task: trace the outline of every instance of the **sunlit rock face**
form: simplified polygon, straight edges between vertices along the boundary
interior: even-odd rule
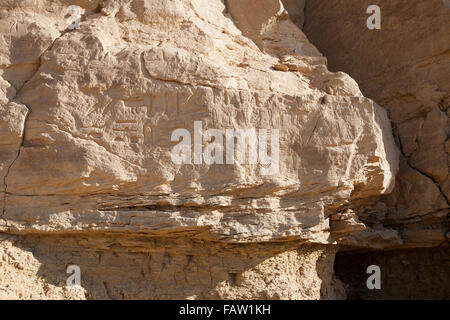
[[[101,274],[89,271],[84,293],[69,294],[54,288],[52,297],[71,298],[146,298],[136,292],[140,277],[147,277],[149,288],[164,287],[172,277],[191,265],[190,276],[147,298],[328,298],[343,297],[343,288],[331,271],[337,244],[380,248],[401,245],[402,239],[395,230],[359,219],[363,208],[372,208],[371,217],[380,222],[387,212],[377,199],[393,191],[400,158],[386,110],[362,95],[357,83],[347,73],[327,71],[326,58],[312,45],[284,8],[296,8],[294,2],[197,0],[43,1],[3,2],[0,6],[0,104],[0,172],[2,176],[0,231],[21,236],[5,236],[2,249],[10,267],[2,279],[15,279],[14,259],[35,259],[56,265],[43,270],[35,260],[29,273],[44,274],[56,288],[62,282],[57,273],[73,258],[90,270],[100,264],[107,275],[101,289]],[[264,292],[263,283],[274,275],[270,271],[285,265],[285,274],[303,267],[306,271],[294,281],[289,277]],[[34,298],[31,285],[43,286],[42,280],[30,277],[23,280],[24,294],[18,289],[8,294]],[[119,282],[116,266],[126,266],[133,260],[143,267],[123,274]],[[154,269],[171,265],[169,275],[156,279]],[[294,21],[301,23],[303,7],[299,6]],[[262,287],[250,288],[257,273]],[[212,248],[207,255],[202,250],[206,242]],[[50,249],[58,243],[65,253]],[[272,240],[287,241],[273,248]],[[155,258],[149,271],[147,257]],[[17,239],[21,248],[10,247]],[[38,298],[46,294],[36,288]],[[58,253],[65,259],[50,258]],[[78,11],[81,19],[72,19]]]
[[[8,27],[18,15],[30,13],[32,8],[11,6],[6,10],[4,40],[9,42],[1,56],[6,66],[3,73],[5,87],[2,128],[9,137],[4,168],[5,186],[3,225],[5,230],[142,230],[149,231],[207,227],[223,238],[261,240],[292,236],[323,242],[327,240],[329,229],[326,209],[344,207],[351,198],[368,198],[382,194],[392,189],[397,166],[396,151],[385,111],[361,94],[356,83],[345,74],[328,72],[322,56],[291,21],[281,3],[270,0],[264,7],[249,1],[228,1],[228,7],[221,2],[184,1],[161,3],[154,1],[108,2],[99,14],[86,8],[78,29],[66,29],[63,4],[53,5],[54,10],[37,12],[42,18],[30,17],[10,36]],[[228,148],[227,130],[255,130],[259,151],[266,145],[268,159],[251,160],[252,143],[244,143],[244,159],[240,161],[233,151],[242,146],[237,143],[233,149]],[[184,160],[178,163],[172,158],[180,138],[190,139]],[[189,133],[187,137],[173,137],[177,129]],[[215,146],[206,136],[213,128]],[[247,19],[244,15],[246,7],[254,12]],[[205,159],[212,152],[214,159]]]

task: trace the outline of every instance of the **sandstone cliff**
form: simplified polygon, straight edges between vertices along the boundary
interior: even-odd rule
[[[403,239],[412,246],[437,246],[448,241],[448,212],[450,195],[449,176],[449,155],[450,60],[450,11],[443,1],[438,0],[424,1],[345,1],[330,1],[308,0],[306,14],[308,18],[304,30],[312,42],[327,56],[330,68],[347,72],[357,81],[365,95],[375,100],[387,110],[392,121],[397,144],[401,151],[400,168],[395,189],[392,194],[383,198],[382,203],[386,205],[386,214],[383,225],[394,226],[402,230]],[[381,11],[382,26],[380,30],[370,30],[364,26],[367,15],[361,15],[370,4],[379,4]]]
[[[0,173],[3,183],[0,194],[0,298],[181,299],[335,299],[358,294],[348,288],[352,281],[343,273],[344,284],[335,274],[335,254],[345,250],[392,249],[445,246],[448,242],[448,164],[446,147],[448,124],[448,12],[442,11],[430,23],[435,39],[429,39],[429,45],[416,46],[415,34],[401,35],[412,26],[403,24],[398,36],[415,51],[399,58],[398,41],[392,40],[391,59],[381,49],[362,59],[368,47],[364,42],[356,50],[351,44],[366,31],[331,20],[330,15],[352,19],[351,12],[338,1],[307,1],[304,15],[304,1],[199,0],[31,1],[0,1],[0,138]],[[255,129],[255,137],[247,137],[243,154],[228,148],[227,132]],[[65,288],[66,269],[71,263],[81,267],[82,288]],[[173,151],[180,139],[176,132],[188,135],[183,161],[174,161]],[[393,14],[409,22],[411,12],[388,6]],[[68,7],[74,4],[81,11],[75,28]],[[440,250],[437,260],[445,266],[446,249]],[[438,294],[445,297],[445,272],[434,272],[444,278],[444,289]],[[380,47],[371,34],[365,42]],[[353,60],[342,49],[352,47]],[[258,146],[259,150],[252,162],[251,151]],[[438,2],[424,6],[431,12]]]

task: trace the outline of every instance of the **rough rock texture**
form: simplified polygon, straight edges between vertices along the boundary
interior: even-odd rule
[[[400,201],[414,191],[394,182],[400,164],[404,170],[405,156],[400,159],[387,111],[362,94],[356,81],[343,72],[328,72],[326,59],[310,42],[295,23],[302,24],[304,1],[253,0],[122,0],[108,1],[90,0],[68,1],[0,1],[0,134],[0,170],[3,181],[0,218],[0,298],[218,299],[333,299],[346,297],[345,288],[333,271],[335,253],[344,245],[361,248],[396,248],[413,243],[405,230]],[[271,163],[210,164],[204,161],[187,164],[175,164],[170,154],[177,142],[170,138],[175,129],[186,129],[195,139],[194,122],[201,122],[203,131],[258,128],[258,141],[279,131],[279,160]],[[68,264],[81,266],[82,288],[64,288]],[[67,7],[74,4],[83,8],[79,29],[67,29]],[[437,128],[442,113],[431,108],[423,127]],[[444,196],[435,213],[432,217],[443,217],[446,203]],[[439,200],[445,181],[435,180]],[[205,136],[199,141],[204,147],[213,141]],[[431,232],[443,230],[440,220]],[[410,232],[429,232],[420,226]],[[229,153],[218,158],[239,158]],[[272,155],[277,148],[273,143],[269,149]]]
[[[406,246],[435,246],[448,243],[449,237],[448,221],[450,192],[449,165],[450,67],[450,8],[441,0],[383,1],[355,0],[351,1],[337,0],[328,1],[308,0],[305,13],[306,17],[304,32],[328,59],[331,70],[348,72],[357,81],[365,95],[373,99],[388,110],[398,145],[401,150],[400,168],[395,189],[390,195],[383,198],[387,211],[383,224],[400,230]],[[369,30],[366,26],[366,8],[374,3],[381,8],[381,30]]]
[[[2,239],[2,268],[0,272],[0,296],[5,291],[10,298],[121,299],[304,299],[333,299],[345,297],[344,287],[333,275],[333,262],[336,248],[320,245],[302,245],[297,243],[259,244],[232,244],[198,241],[183,237],[174,239],[150,238],[143,236],[91,235],[69,236],[28,236],[24,238],[8,237]],[[70,264],[81,266],[83,290],[79,287],[66,288],[66,268]]]
[[[87,11],[78,31],[62,31],[64,6],[53,5],[53,11],[41,11],[42,19],[25,19],[21,28],[37,30],[27,33],[28,41],[12,41],[21,34],[5,35],[11,49],[1,55],[5,65],[4,80],[17,94],[8,98],[5,93],[5,110],[13,109],[18,123],[3,127],[13,135],[26,121],[22,144],[18,134],[7,147],[11,154],[5,174],[5,196],[2,229],[11,232],[95,230],[175,232],[188,229],[199,233],[210,227],[214,236],[239,240],[265,240],[295,236],[317,242],[327,242],[329,235],[327,209],[335,211],[353,199],[373,197],[392,190],[397,166],[396,152],[386,114],[380,107],[362,96],[355,82],[345,74],[328,72],[324,64],[325,60],[288,18],[281,3],[270,0],[271,7],[258,11],[253,1],[227,1],[227,7],[221,2],[179,1],[163,3],[149,1],[107,2],[100,13],[89,11],[90,7],[81,2]],[[171,133],[178,128],[193,129],[194,121],[202,121],[204,129],[251,128],[280,130],[280,155],[278,172],[273,175],[262,175],[260,165],[175,165],[171,159]],[[7,10],[4,26],[14,23],[17,16],[36,9],[16,5]],[[21,78],[25,61],[36,68],[25,83],[14,83],[12,79]],[[249,20],[241,17],[242,5],[256,10]],[[12,49],[19,50],[25,58],[16,62]],[[30,41],[42,42],[41,46],[26,47]],[[228,8],[231,17],[223,13]]]

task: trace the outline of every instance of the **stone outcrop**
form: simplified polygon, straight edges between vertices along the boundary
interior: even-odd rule
[[[449,154],[450,60],[450,10],[444,0],[419,1],[333,1],[307,0],[304,32],[327,58],[331,69],[347,72],[357,81],[365,95],[373,99],[387,110],[392,121],[397,143],[401,151],[400,168],[395,189],[390,195],[383,197],[382,203],[386,205],[386,215],[382,224],[400,230],[405,244],[412,246],[437,246],[448,243],[449,231],[448,227],[449,201]],[[366,9],[373,4],[379,5],[381,12],[381,30],[369,30],[366,26]]]
[[[179,299],[333,299],[346,297],[344,287],[333,274],[334,248],[322,245],[308,245],[296,243],[230,244],[219,242],[201,241],[187,237],[165,238],[147,238],[141,235],[128,236],[120,235],[85,235],[79,234],[68,236],[47,236],[3,237],[0,258],[4,261],[0,270],[0,298],[24,299]],[[82,287],[66,288],[67,266],[73,264],[80,267],[82,278]]]
[[[16,123],[5,125],[15,137],[7,147],[12,155],[6,164],[3,230],[21,232],[100,230],[174,233],[181,229],[201,232],[212,227],[211,236],[241,240],[266,240],[293,236],[325,243],[329,235],[327,209],[336,211],[354,198],[366,198],[379,195],[392,189],[397,166],[396,152],[386,114],[380,107],[362,96],[355,82],[345,74],[327,72],[322,56],[289,19],[281,3],[268,0],[273,6],[251,16],[249,22],[239,15],[245,5],[256,10],[252,1],[231,1],[206,5],[200,1],[175,2],[160,6],[151,1],[126,2],[108,2],[99,13],[86,11],[80,28],[72,31],[58,30],[52,19],[64,27],[63,6],[42,15],[48,19],[24,21],[23,29],[36,28],[36,33],[27,33],[28,41],[43,42],[42,46],[27,50],[27,40],[17,42],[24,61],[11,61],[12,52],[3,54],[9,72],[4,73],[5,82],[18,92],[4,106],[5,112],[15,110]],[[195,121],[202,122],[203,129],[254,128],[280,131],[280,153],[275,175],[263,175],[260,167],[251,164],[227,165],[216,164],[180,165],[173,163],[171,135],[178,127],[193,131]],[[12,79],[19,78],[26,60],[36,69],[24,83],[15,84]],[[5,26],[28,8],[9,8]],[[285,73],[274,66],[285,66],[290,69]],[[21,142],[20,131],[22,124],[24,134]],[[161,17],[171,16],[170,23]],[[232,16],[223,14],[227,8]]]
[[[398,94],[408,74],[398,75],[399,87],[390,86],[384,99],[378,99],[385,79],[379,78],[371,92],[364,76],[353,75],[351,67],[341,69],[365,85],[363,92],[381,105],[363,95],[357,82],[344,72],[329,72],[326,61],[334,56],[317,44],[327,58],[312,45],[300,28],[305,20],[305,31],[313,42],[317,31],[308,20],[324,8],[306,2],[306,16],[302,16],[305,1],[197,0],[160,1],[154,0],[132,0],[26,1],[4,1],[0,5],[0,134],[0,172],[3,182],[0,200],[0,298],[127,299],[333,299],[346,297],[345,287],[333,272],[335,253],[342,248],[399,248],[424,239],[419,232],[433,234],[444,231],[442,220],[448,209],[445,192],[447,180],[440,151],[446,140],[445,88],[425,87],[422,97],[431,104],[410,107],[410,114],[393,115],[395,97],[407,104],[410,94]],[[69,264],[81,266],[82,288],[65,288],[66,269]],[[227,132],[255,129],[255,137],[227,139]],[[432,221],[424,229],[420,223],[405,227],[417,215],[424,215]],[[71,4],[80,7],[80,21],[71,20],[75,12],[66,11]],[[435,76],[445,80],[445,67],[439,66]],[[190,141],[179,150],[180,137],[188,135]],[[230,140],[235,146],[245,146],[243,153],[228,146]],[[183,161],[174,160],[174,149],[181,152]],[[401,155],[392,132],[401,139]],[[432,138],[426,150],[417,146]],[[410,121],[403,130],[398,119]],[[410,194],[419,204],[408,203]],[[445,62],[445,55],[431,58]],[[415,185],[416,175],[425,182]],[[433,65],[435,60],[427,60],[424,66]],[[421,200],[418,189],[427,195]],[[442,243],[441,238],[426,243]],[[421,123],[416,114],[425,115]]]

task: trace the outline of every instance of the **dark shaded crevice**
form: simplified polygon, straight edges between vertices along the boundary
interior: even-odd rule
[[[443,197],[446,201],[448,206],[450,206],[450,201],[447,197],[445,193],[443,191],[441,186],[435,178],[430,175],[426,173],[422,170],[416,167],[411,164],[409,158],[407,158],[407,162],[408,164],[411,168],[419,173],[429,179],[436,185]],[[404,155],[403,151],[402,149],[402,154]]]
[[[446,195],[442,190],[441,186],[435,178],[428,174],[424,172],[420,169],[411,164],[410,157],[408,157],[404,151],[404,148],[400,137],[398,133],[397,124],[392,122],[392,128],[396,143],[402,156],[406,159],[406,163],[410,168],[429,180],[433,182],[438,189],[440,193],[445,200],[447,204],[447,208],[441,208],[438,212],[442,210],[446,210],[450,204],[450,202]],[[389,221],[390,220],[382,222],[385,227],[397,225],[397,227],[400,227],[402,223],[408,223],[408,221],[411,221],[416,218],[425,219],[423,218],[427,216],[432,215],[437,212],[436,211],[428,212],[424,214],[420,215],[416,215],[403,220]],[[449,239],[447,236],[447,239],[443,241],[443,245],[449,243]],[[447,230],[447,235],[449,231],[449,225],[448,222],[446,226]],[[447,216],[447,221],[449,221],[450,213]]]
[[[131,211],[146,212],[152,212],[159,211],[157,212],[191,211],[199,212],[202,211],[209,211],[224,208],[224,207],[217,205],[209,205],[207,204],[195,206],[183,205],[160,205],[140,205],[121,207],[101,207],[97,209],[104,212],[113,211],[118,211],[127,212]]]
[[[390,300],[403,299],[450,299],[450,275],[448,271],[450,264],[450,247],[438,247],[436,248],[420,248],[387,251],[379,250],[344,251],[337,253],[334,266],[335,274],[345,285],[348,300],[369,300],[386,299]],[[367,289],[367,280],[373,273],[367,273],[367,268],[372,265],[379,266],[380,270],[381,289]]]
[[[367,29],[365,23],[367,18],[366,11],[369,1],[354,1],[350,4],[335,0],[326,1],[306,0],[304,33],[308,38],[328,59],[329,70],[346,72],[357,81],[364,95],[378,102],[386,110],[390,109],[395,110],[395,115],[390,117],[393,127],[401,121],[417,118],[424,115],[419,107],[403,112],[397,110],[408,104],[407,99],[412,99],[415,104],[434,105],[432,90],[445,92],[445,71],[436,70],[431,65],[445,65],[446,61],[438,62],[437,58],[447,56],[449,51],[446,39],[445,27],[448,20],[446,9],[442,9],[442,1],[431,1],[426,4],[417,0],[409,5],[399,0],[381,4],[383,14],[382,31],[378,32]],[[430,171],[419,168],[406,156],[397,135],[397,144],[406,160],[404,169],[410,169],[435,184],[449,206],[450,200],[446,192],[446,185],[435,175],[430,175]],[[422,19],[410,19],[418,14],[413,8],[420,5],[424,9]],[[440,110],[445,113],[448,94],[439,101]],[[428,92],[420,97],[415,93],[423,88]],[[427,13],[440,10],[438,18]],[[424,44],[423,39],[430,41],[430,45]],[[421,31],[420,35],[416,32],[410,32],[415,29]],[[413,195],[420,197],[416,189]],[[429,103],[424,100],[429,95]],[[403,178],[397,175],[397,181]]]
[[[435,210],[435,211],[424,213],[426,214],[418,214],[410,216],[406,218],[389,220],[390,219],[387,219],[383,221],[383,226],[386,227],[401,227],[402,225],[411,223],[411,224],[415,223],[418,219],[425,219],[429,217],[432,219],[432,217],[438,214],[443,212],[445,210]]]
[[[411,164],[410,157],[408,157],[404,151],[404,148],[398,133],[397,126],[396,124],[392,122],[393,133],[396,138],[395,140],[403,157],[406,159],[406,162],[409,167],[434,183],[443,197],[446,201],[448,206],[450,206],[450,199],[448,199],[446,195],[443,191],[441,186],[435,178],[422,170],[418,168]]]
[[[227,14],[231,13],[229,11],[228,4],[228,0],[223,0],[223,5],[224,3],[225,8],[223,12],[223,14]]]

